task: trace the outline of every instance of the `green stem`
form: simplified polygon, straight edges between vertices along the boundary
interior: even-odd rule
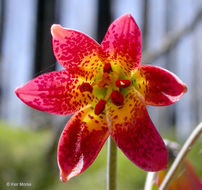
[[[176,173],[178,169],[183,162],[184,159],[188,153],[191,149],[191,147],[200,136],[200,135],[202,132],[202,123],[200,123],[194,130],[191,134],[190,136],[185,143],[179,153],[172,165],[170,169],[164,179],[159,189],[160,190],[167,190],[169,185]]]
[[[111,135],[108,140],[108,152],[107,169],[107,190],[116,190],[116,172],[117,156],[117,147],[114,141],[111,137]]]

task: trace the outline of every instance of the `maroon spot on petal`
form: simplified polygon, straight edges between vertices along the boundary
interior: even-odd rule
[[[113,119],[117,119],[118,117],[118,115],[115,115],[113,118]]]
[[[89,115],[87,116],[91,119],[95,118],[93,116]]]

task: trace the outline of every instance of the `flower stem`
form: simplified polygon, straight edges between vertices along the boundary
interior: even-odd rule
[[[114,141],[111,137],[111,135],[108,139],[108,152],[107,169],[107,190],[116,190],[116,172],[117,156],[117,147]]]
[[[168,187],[170,183],[175,175],[178,169],[183,162],[184,159],[188,153],[191,149],[191,147],[200,136],[200,135],[202,132],[202,123],[200,123],[194,130],[189,137],[183,146],[175,160],[172,165],[170,169],[164,179],[159,189],[160,190],[164,190],[168,189]]]

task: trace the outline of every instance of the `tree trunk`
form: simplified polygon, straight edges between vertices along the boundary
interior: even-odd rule
[[[98,0],[98,13],[97,30],[97,41],[100,43],[102,41],[105,34],[106,33],[109,26],[111,22],[112,17],[111,14],[111,1],[109,0]]]
[[[56,1],[54,0],[38,0],[37,24],[36,41],[35,54],[35,58],[34,77],[35,77],[45,72],[49,72],[55,70],[55,60],[52,49],[52,39],[51,35],[50,30],[51,25],[54,23],[55,19],[55,7]]]

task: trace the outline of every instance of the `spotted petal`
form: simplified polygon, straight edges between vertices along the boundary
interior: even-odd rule
[[[134,84],[136,88],[144,97],[147,105],[160,106],[164,106],[172,104],[179,100],[184,93],[186,92],[187,88],[186,86],[177,76],[170,72],[164,69],[155,66],[149,65],[142,65],[135,69],[133,77],[134,77]]]
[[[82,93],[80,92],[79,87],[83,81],[75,75],[69,73],[65,69],[60,71],[56,71],[44,74],[41,75],[33,79],[23,86],[15,90],[15,92],[20,99],[29,106],[36,109],[50,113],[60,114],[64,115],[73,113],[88,105],[94,98],[93,94],[87,91]]]
[[[139,65],[140,64],[141,56],[141,32],[132,16],[129,14],[127,14],[123,16],[114,21],[110,26],[106,34],[102,43],[101,44],[103,51],[105,51],[110,60],[112,60],[113,65],[119,64],[121,67],[126,73],[131,71],[131,69]]]
[[[82,33],[74,30],[64,28],[59,25],[54,24],[51,28],[51,32],[53,37],[53,48],[55,56],[58,62],[65,68],[69,70],[70,69],[79,69],[84,72],[85,76],[91,79],[96,76],[96,75],[102,68],[103,64],[100,57],[101,57],[100,45],[95,41],[93,39]]]
[[[109,132],[108,130],[105,116],[102,114],[98,116],[94,114],[94,111],[89,107],[75,114],[70,120],[67,124],[61,136],[58,147],[58,163],[60,168],[60,172],[61,180],[64,182],[81,173],[89,167],[95,159],[100,151],[104,143],[109,136]]]
[[[140,94],[134,90],[130,89],[129,93],[125,97],[124,101],[124,105],[117,108],[117,106],[113,104],[107,104],[107,113],[108,117],[107,118],[108,124],[110,128],[110,133],[112,137],[115,141],[118,146],[125,154],[128,158],[138,166],[143,169],[147,171],[156,171],[167,168],[167,162],[168,156],[166,148],[162,139],[157,131],[154,126],[148,114],[144,103]]]

